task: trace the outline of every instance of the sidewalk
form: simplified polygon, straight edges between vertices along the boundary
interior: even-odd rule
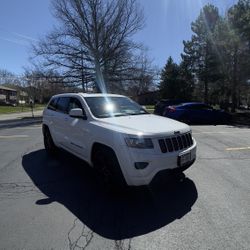
[[[17,113],[3,114],[0,115],[0,121],[4,121],[16,119],[31,118],[32,118],[32,114],[31,111],[29,112],[21,112]],[[35,111],[34,113],[34,117],[41,117],[42,115],[43,110],[38,110],[40,111]]]
[[[32,117],[32,115],[31,111],[29,112],[22,112],[18,113],[4,114],[0,115],[0,128],[13,127],[21,126],[31,124],[41,123],[42,119],[42,114],[43,110],[39,110],[34,112],[34,117]]]

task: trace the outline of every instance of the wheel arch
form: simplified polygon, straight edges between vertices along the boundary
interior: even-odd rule
[[[113,148],[105,144],[98,142],[94,142],[91,149],[90,160],[92,165],[93,163],[93,159],[95,150],[102,148],[108,149],[108,150],[112,151],[112,152],[116,157],[118,159],[116,154]]]
[[[54,142],[57,147],[59,146],[57,143],[56,139],[50,128],[47,124],[43,123],[42,126],[42,131],[44,136],[45,129],[46,130],[48,130]]]
[[[50,130],[47,124],[42,124],[42,131],[44,135],[45,130],[48,129],[50,133]]]
[[[126,176],[124,172],[124,170],[121,166],[118,158],[116,153],[113,148],[105,144],[97,142],[94,142],[91,149],[91,163],[93,167],[94,165],[94,156],[95,150],[99,149],[101,149],[99,148],[108,150],[113,154],[110,156],[114,156],[115,158],[115,165],[113,165],[114,169],[113,167],[114,173],[113,171],[116,180],[120,180],[117,183],[118,186],[123,187],[124,187],[128,185],[127,183]]]

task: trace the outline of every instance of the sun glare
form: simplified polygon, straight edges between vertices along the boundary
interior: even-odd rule
[[[107,103],[105,106],[105,110],[110,113],[114,112],[115,107],[113,103]]]

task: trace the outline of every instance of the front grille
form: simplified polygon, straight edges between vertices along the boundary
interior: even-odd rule
[[[162,153],[164,153],[176,151],[188,148],[193,145],[193,142],[192,138],[191,133],[187,133],[181,135],[170,137],[163,139],[159,139],[159,145]]]

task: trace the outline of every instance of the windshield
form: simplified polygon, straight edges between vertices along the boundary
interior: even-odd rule
[[[139,105],[130,99],[126,97],[86,97],[85,99],[93,115],[98,118],[118,117],[118,116],[139,115],[148,114],[148,112],[143,108]]]

